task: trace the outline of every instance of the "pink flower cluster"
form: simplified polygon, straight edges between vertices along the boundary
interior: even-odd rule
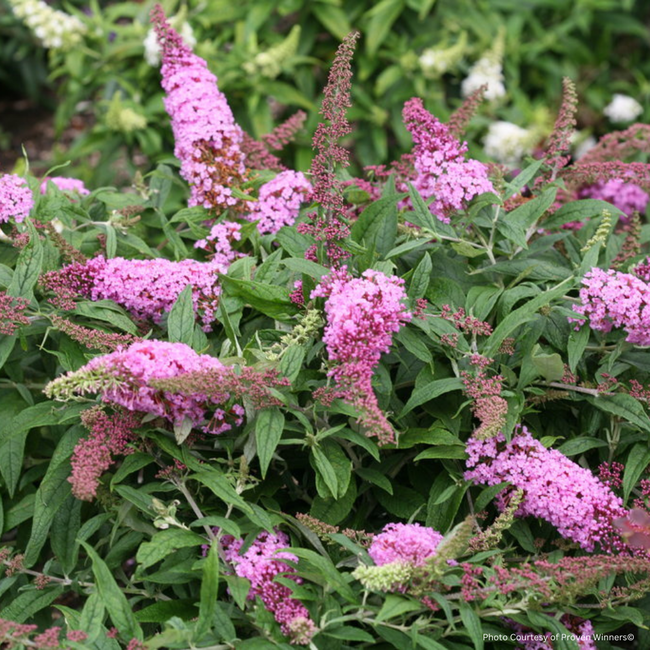
[[[276,529],[274,535],[264,531],[259,534],[251,546],[243,554],[239,554],[245,541],[226,534],[222,539],[226,560],[232,564],[238,576],[248,579],[252,583],[248,598],[252,599],[259,596],[267,610],[271,612],[281,627],[283,634],[289,636],[292,642],[301,645],[308,645],[316,629],[308,611],[301,602],[291,597],[292,593],[290,588],[274,581],[276,576],[283,575],[300,582],[294,568],[281,560],[297,562],[298,558],[290,552],[281,550],[289,547],[289,540],[286,534]]]
[[[362,421],[368,427],[370,435],[377,435],[382,443],[393,441],[392,428],[379,408],[372,387],[373,372],[382,354],[389,351],[393,335],[404,324],[410,321],[413,316],[402,303],[406,296],[401,278],[389,277],[378,271],[368,270],[363,273],[361,278],[351,278],[345,266],[325,277],[311,294],[311,298],[324,297],[327,320],[323,340],[327,348],[329,360],[335,364],[327,374],[337,381],[339,390],[335,396],[348,400],[363,413]]]
[[[29,214],[34,205],[32,193],[24,179],[18,175],[10,174],[0,175],[0,224],[7,222],[13,218],[18,224],[30,215]]]
[[[40,188],[41,194],[46,194],[48,182],[52,182],[60,191],[67,192],[77,193],[80,195],[86,195],[90,194],[89,190],[87,189],[82,181],[77,179],[66,177],[46,177],[42,182]]]
[[[258,201],[252,204],[252,211],[244,217],[251,221],[258,221],[258,229],[262,234],[275,233],[284,226],[289,226],[294,223],[298,215],[301,204],[306,201],[308,196],[312,189],[311,183],[307,179],[303,173],[290,170],[281,172],[272,180],[261,186],[259,193]]]
[[[104,375],[115,379],[112,385],[104,388],[102,398],[104,402],[120,406],[128,410],[150,413],[164,418],[176,425],[181,425],[186,418],[195,426],[202,425],[206,419],[206,410],[210,403],[216,406],[229,400],[229,394],[213,394],[209,397],[200,393],[185,395],[159,390],[149,385],[151,380],[175,378],[196,371],[222,370],[224,366],[217,358],[207,355],[200,355],[183,343],[172,343],[155,340],[148,340],[132,344],[128,348],[93,358],[90,362],[77,371],[67,374],[72,378],[77,375]],[[201,428],[207,433],[217,434],[231,428],[226,421],[228,414],[222,409],[218,408],[209,422]],[[236,404],[232,409],[237,425],[241,424],[244,410]]]
[[[24,311],[29,307],[29,301],[21,297],[16,298],[9,296],[6,292],[0,291],[0,334],[7,336],[11,336],[20,326],[28,326],[30,322],[28,317],[24,315]]]
[[[582,305],[573,305],[573,311],[582,315],[582,319],[568,319],[581,325],[588,319],[590,327],[595,330],[607,333],[614,327],[622,327],[627,334],[626,341],[639,345],[650,345],[650,288],[647,282],[633,275],[611,269],[607,271],[593,267],[583,278],[579,295]]]
[[[237,255],[232,249],[233,241],[241,241],[241,224],[230,221],[225,221],[213,225],[210,232],[205,239],[199,240],[194,244],[194,248],[200,248],[214,253],[215,259],[219,259],[227,266]]]
[[[106,259],[101,255],[84,263],[72,263],[55,274],[73,292],[89,298],[94,301],[104,299],[112,300],[123,306],[137,318],[151,319],[158,324],[162,321],[163,314],[169,312],[180,294],[188,284],[193,287],[193,302],[195,311],[200,318],[205,331],[210,331],[218,307],[221,288],[218,282],[218,273],[225,273],[230,263],[237,255],[221,237],[216,236],[218,251],[212,261],[204,262],[188,259],[176,262],[161,258],[145,260],[130,260],[119,257]]]
[[[72,486],[72,493],[77,499],[90,501],[95,497],[101,476],[107,471],[114,462],[113,457],[119,455],[127,455],[133,450],[128,446],[135,438],[134,429],[139,426],[141,418],[136,413],[119,411],[110,416],[102,411],[97,406],[82,413],[82,422],[90,431],[90,435],[86,438],[80,440],[75,447],[71,460],[72,473],[68,480]]]
[[[385,526],[380,534],[375,535],[368,550],[369,555],[377,566],[398,562],[407,563],[422,567],[428,558],[434,556],[439,543],[443,540],[443,535],[431,528],[422,526],[417,523],[413,524],[391,523]]]
[[[636,212],[644,214],[649,201],[650,201],[650,195],[637,185],[633,183],[624,181],[620,179],[615,178],[604,181],[600,181],[581,190],[578,194],[579,198],[589,198],[603,200],[612,204],[630,217]]]
[[[524,491],[524,499],[516,514],[520,516],[532,516],[542,518],[556,527],[562,536],[577,543],[586,550],[592,551],[597,543],[608,551],[618,542],[611,522],[625,513],[621,499],[587,470],[571,461],[557,450],[548,449],[535,439],[525,427],[521,428],[507,444],[503,434],[484,440],[473,437],[468,441],[466,450],[469,455],[465,479],[479,484],[494,485],[506,481],[512,484],[512,488]],[[508,492],[501,493],[500,506],[504,505]]]
[[[449,128],[425,109],[421,98],[413,98],[404,105],[403,118],[407,129],[411,132],[415,146],[413,150],[415,171],[417,175],[413,184],[425,199],[436,197],[430,207],[431,212],[441,221],[449,223],[449,215],[465,207],[466,203],[480,193],[495,191],[489,179],[486,165],[476,160],[466,160],[467,144],[461,143],[450,133]]]
[[[217,209],[236,205],[238,201],[232,194],[231,186],[240,184],[246,173],[244,155],[240,148],[244,133],[236,123],[225,96],[217,87],[217,78],[209,70],[205,61],[194,54],[174,29],[170,26],[160,5],[156,5],[152,12],[152,20],[162,51],[162,86],[166,92],[165,107],[170,116],[175,140],[175,155],[181,162],[181,175],[191,186],[191,197],[189,205]]]

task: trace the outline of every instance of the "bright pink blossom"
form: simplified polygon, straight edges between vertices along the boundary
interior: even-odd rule
[[[232,194],[232,187],[240,184],[246,173],[244,155],[240,148],[244,133],[236,123],[225,96],[218,88],[216,76],[210,72],[205,61],[193,53],[174,29],[169,24],[159,4],[152,10],[152,20],[162,51],[162,86],[166,92],[165,107],[170,117],[175,140],[175,155],[181,162],[181,175],[191,186],[190,206],[203,206],[207,208],[224,208],[235,205],[239,202]]]
[[[31,190],[28,188],[26,180],[17,175],[11,174],[0,175],[0,224],[7,222],[12,219],[18,224],[28,217],[31,210],[34,206],[34,202]]]
[[[627,183],[621,179],[614,178],[607,180],[602,180],[592,185],[582,188],[578,194],[579,198],[586,198],[599,199],[611,203],[627,215],[627,217],[631,217],[635,212],[645,213],[646,208],[650,199],[650,195],[637,185],[631,182]]]
[[[495,191],[488,177],[487,165],[475,160],[466,160],[467,144],[459,142],[450,132],[448,127],[426,110],[420,98],[414,98],[405,103],[403,114],[404,123],[412,135],[414,143],[414,165],[417,175],[413,184],[426,200],[436,197],[429,209],[441,221],[448,223],[450,214],[463,209],[472,198],[482,193]]]
[[[513,489],[524,491],[524,498],[516,514],[520,516],[532,516],[542,518],[556,527],[562,536],[577,543],[586,550],[592,551],[597,543],[607,550],[618,541],[613,531],[612,520],[625,514],[621,499],[590,472],[570,460],[558,451],[545,448],[539,441],[535,440],[525,426],[521,428],[507,444],[503,434],[484,440],[471,437],[466,448],[468,454],[466,479],[480,484],[495,485],[505,481],[511,483]],[[501,494],[500,503],[504,505],[507,495],[507,490]]]
[[[283,560],[297,562],[298,558],[290,552],[285,550],[289,545],[289,540],[286,534],[281,531],[276,530],[274,535],[264,531],[259,534],[251,546],[243,554],[239,554],[245,541],[226,534],[222,539],[226,560],[232,564],[237,575],[251,581],[251,589],[248,596],[251,600],[258,596],[280,625],[283,633],[291,638],[292,642],[301,645],[308,645],[316,629],[307,610],[301,602],[291,597],[291,589],[275,581],[275,576],[282,575],[301,582],[292,566],[286,564]]]
[[[40,188],[41,194],[45,194],[47,190],[47,186],[48,182],[52,182],[60,191],[77,193],[80,195],[87,195],[90,193],[81,180],[65,177],[46,177],[42,182]]]
[[[311,183],[307,180],[304,174],[290,170],[281,172],[273,179],[260,187],[258,201],[249,203],[252,209],[244,218],[253,221],[258,221],[258,229],[262,234],[275,233],[282,227],[292,225],[297,218],[301,204],[305,202],[312,189]]]
[[[162,417],[176,425],[182,425],[186,419],[194,426],[201,426],[205,432],[217,434],[229,429],[231,425],[226,422],[227,413],[218,407],[206,425],[207,410],[211,405],[217,406],[229,401],[230,396],[226,393],[212,391],[209,397],[202,393],[182,394],[157,389],[149,384],[154,380],[161,380],[179,377],[189,373],[224,369],[223,364],[215,357],[199,354],[183,343],[173,343],[154,340],[146,340],[132,344],[127,348],[94,358],[82,368],[52,382],[52,394],[56,394],[58,385],[73,384],[77,379],[79,387],[74,392],[102,392],[102,401],[133,411],[140,411]],[[233,410],[237,425],[242,423],[241,406]]]
[[[380,534],[375,535],[368,550],[369,555],[377,566],[398,562],[410,563],[416,566],[421,566],[425,564],[426,560],[434,555],[439,544],[443,540],[443,535],[431,528],[423,526],[417,523],[413,524],[391,523],[385,526]]]
[[[119,257],[106,259],[102,256],[95,257],[83,264],[75,262],[52,274],[72,292],[89,298],[94,301],[108,299],[120,304],[138,318],[152,320],[156,323],[161,323],[164,314],[169,312],[180,294],[186,286],[191,285],[194,309],[205,331],[210,331],[218,307],[221,290],[217,274],[226,272],[230,262],[238,255],[231,249],[223,252],[227,247],[221,237],[218,242],[218,251],[209,263],[188,259],[176,262],[160,258],[144,260],[127,259]],[[47,284],[52,285],[51,278],[46,278]]]
[[[327,320],[323,340],[326,345],[329,359],[334,364],[327,374],[336,380],[338,389],[333,396],[345,399],[354,405],[362,414],[361,422],[367,427],[369,435],[377,435],[381,443],[391,442],[393,438],[392,428],[379,408],[372,387],[372,376],[382,354],[389,351],[393,334],[399,331],[400,327],[411,320],[412,316],[403,303],[406,296],[403,286],[404,280],[395,276],[389,277],[380,272],[372,270],[365,271],[361,278],[350,278],[345,266],[325,277],[311,294],[311,298],[326,297],[325,310]]]
[[[647,282],[633,275],[610,269],[606,271],[599,268],[592,268],[584,277],[582,281],[583,286],[579,294],[582,305],[573,305],[573,311],[582,315],[583,319],[569,319],[582,325],[587,319],[592,329],[606,333],[615,328],[623,328],[627,335],[626,341],[639,345],[650,345],[650,288]]]

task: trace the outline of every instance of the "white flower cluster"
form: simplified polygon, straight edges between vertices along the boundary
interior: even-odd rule
[[[524,156],[531,153],[537,139],[537,134],[532,129],[525,129],[513,123],[504,121],[498,121],[491,124],[484,140],[484,149],[486,154],[495,161],[508,166],[515,166],[520,163]]]
[[[604,108],[603,113],[608,117],[611,122],[618,123],[633,122],[643,111],[641,104],[636,100],[629,96],[621,94],[614,94],[611,102]]]
[[[490,56],[484,56],[474,63],[470,70],[468,75],[462,82],[461,89],[463,96],[467,96],[483,85],[487,85],[487,89],[484,95],[488,101],[493,101],[505,95],[506,91],[504,83],[504,79],[501,62]]]
[[[143,42],[145,59],[148,64],[153,67],[159,67],[161,59],[161,50],[154,30],[150,28]],[[188,22],[183,22],[180,26],[176,24],[173,17],[170,21],[172,26],[176,29],[187,46],[193,48],[197,42],[191,26]]]
[[[8,0],[14,13],[34,34],[41,42],[44,47],[52,49],[70,49],[80,42],[87,29],[86,25],[76,17],[61,11],[52,8],[42,0]]]

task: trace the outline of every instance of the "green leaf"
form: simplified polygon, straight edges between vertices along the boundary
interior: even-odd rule
[[[422,605],[418,602],[394,595],[388,594],[376,617],[377,622],[388,620],[409,612],[419,610]]]
[[[10,602],[10,604],[0,611],[0,618],[18,623],[22,623],[32,618],[37,612],[48,607],[58,598],[64,593],[64,587],[47,587],[43,590],[38,590],[34,588],[28,590],[21,593]]]
[[[505,488],[510,484],[507,482],[503,482],[498,484],[484,488],[475,501],[474,506],[475,511],[479,512],[485,509],[488,504]]]
[[[650,463],[650,451],[646,444],[638,443],[631,449],[626,462],[623,480],[623,487],[624,501],[626,501],[635,485]]]
[[[368,468],[360,468],[356,470],[356,474],[363,480],[372,483],[392,495],[393,493],[393,487],[391,481],[386,476],[376,469]]]
[[[409,286],[408,295],[411,300],[414,301],[425,296],[430,282],[433,265],[429,254],[425,254],[418,265],[413,272]]]
[[[404,0],[383,0],[371,8],[367,13],[370,19],[366,31],[366,48],[369,56],[374,57],[390,32],[394,23],[400,15],[404,8]]]
[[[571,276],[557,285],[547,290],[530,300],[521,307],[513,311],[507,316],[503,320],[495,329],[488,341],[486,348],[483,352],[484,356],[493,357],[496,353],[504,339],[508,337],[513,331],[523,324],[531,320],[539,309],[543,306],[550,303],[564,294],[571,289],[574,278]]]
[[[31,301],[33,298],[33,289],[37,282],[42,269],[43,257],[43,248],[39,235],[32,225],[30,225],[30,241],[23,249],[19,255],[11,282],[7,290],[8,295],[14,297],[21,297]]]
[[[580,436],[582,437],[569,440],[561,445],[557,450],[566,456],[573,456],[581,454],[593,448],[606,447],[607,443],[604,441],[596,438]]]
[[[435,217],[418,191],[409,182],[409,195],[413,208],[412,212],[406,213],[405,218],[416,225],[426,229],[437,235],[442,235],[448,237],[456,238],[456,234],[452,227],[444,223]]]
[[[222,285],[228,290],[229,294],[240,297],[250,306],[268,316],[277,320],[289,320],[298,311],[298,307],[289,300],[290,292],[284,287],[247,280],[237,279],[224,275],[219,275]]]
[[[193,342],[195,315],[193,301],[193,290],[192,285],[188,284],[178,296],[169,314],[167,324],[169,341],[185,343],[186,345],[191,346]]]
[[[613,216],[625,214],[619,209],[605,201],[594,199],[584,199],[570,202],[564,205],[546,219],[543,223],[545,229],[549,229],[558,228],[567,223],[575,221],[583,222],[588,219],[594,217],[598,217],[602,215],[603,210],[608,210]]]
[[[292,257],[281,260],[281,264],[293,271],[309,276],[317,280],[330,273],[330,269],[310,260],[309,260]]]
[[[98,591],[114,625],[126,639],[136,638],[143,641],[143,633],[124,594],[120,588],[107,565],[92,547],[86,542],[79,540],[92,562],[92,569]]]
[[[577,331],[572,329],[572,330],[569,336],[567,347],[568,363],[571,372],[575,372],[578,363],[582,357],[589,341],[591,330],[588,326],[583,326]]]
[[[460,615],[464,629],[471,639],[476,650],[482,650],[484,646],[482,627],[482,625],[479,617],[469,603],[460,602]]]
[[[467,455],[463,446],[451,445],[453,446],[446,445],[442,445],[422,452],[415,457],[413,462],[415,462],[426,459],[433,459],[442,458],[466,460]]]
[[[313,2],[310,7],[320,23],[333,35],[340,40],[343,40],[352,30],[348,17],[345,11],[339,7],[331,4],[322,4],[318,2]]]
[[[38,561],[40,552],[47,539],[49,531],[55,516],[70,494],[71,486],[68,480],[71,471],[69,459],[81,433],[80,427],[68,430],[57,446],[47,471],[41,482],[36,494],[31,534],[25,552],[24,563],[26,567],[30,567]]]
[[[203,569],[203,574],[200,595],[200,599],[199,618],[196,625],[196,633],[195,638],[198,642],[211,628],[217,603],[219,576],[219,559],[218,550],[219,546],[217,540],[213,540],[207,555]]]
[[[564,376],[564,364],[560,355],[556,353],[548,354],[537,354],[541,347],[536,344],[532,351],[532,361],[535,368],[539,374],[548,382],[558,381]]]
[[[138,331],[137,327],[122,308],[113,302],[108,300],[103,300],[94,302],[84,301],[77,303],[75,311],[79,314],[87,317],[109,323],[128,333],[136,335]]]
[[[484,286],[476,286],[471,288],[468,293],[465,307],[467,311],[480,320],[485,320],[492,310],[499,298],[503,294],[503,289],[498,287]]]
[[[557,188],[549,188],[540,195],[528,201],[514,210],[507,214],[503,214],[501,219],[497,222],[497,228],[507,237],[523,248],[528,249],[526,235],[533,229],[535,224],[544,214],[553,203],[557,192]],[[508,232],[512,234],[516,233],[516,239],[509,236]]]
[[[588,401],[599,409],[606,412],[622,418],[642,430],[650,433],[650,419],[646,413],[641,403],[629,394],[619,393],[615,395],[609,396],[588,397]]]
[[[529,183],[538,172],[544,161],[541,159],[533,162],[522,170],[511,182],[506,185],[505,199],[509,198],[520,191],[523,187]]]
[[[304,560],[305,563],[316,570],[315,581],[328,586],[333,589],[344,598],[353,604],[358,602],[357,596],[348,583],[345,576],[340,573],[335,567],[329,557],[325,557],[309,549],[297,548],[291,548],[291,553]],[[304,575],[302,571],[298,572]]]
[[[105,607],[101,596],[98,591],[93,591],[86,601],[82,610],[79,622],[79,629],[83,630],[88,636],[86,642],[90,644],[100,637],[103,631],[103,624],[105,613]]]
[[[277,408],[268,408],[260,410],[255,421],[255,437],[258,457],[259,457],[262,478],[265,478],[269,466],[274,453],[282,436],[284,428],[285,420],[284,414]]]
[[[403,417],[415,408],[420,405],[436,398],[443,394],[457,390],[462,390],[463,386],[462,381],[457,377],[441,379],[432,381],[417,389],[413,393],[399,415],[399,419]]]
[[[341,499],[329,498],[324,498],[318,495],[314,499],[310,510],[310,514],[320,520],[332,525],[337,525],[343,521],[349,514],[353,507],[357,496],[357,490],[356,481],[352,479],[345,495]]]
[[[112,477],[110,485],[113,488],[129,475],[154,462],[154,459],[151,455],[139,452],[136,452],[125,457],[120,466]]]
[[[306,351],[302,345],[293,344],[286,348],[280,361],[280,372],[293,383],[297,378],[303,367]]]
[[[360,244],[364,244],[369,248],[374,248],[380,255],[384,256],[393,248],[396,236],[397,222],[397,209],[396,205],[401,195],[394,194],[377,200],[366,208],[352,226],[351,233],[352,239]]]
[[[433,360],[433,356],[426,343],[426,339],[409,327],[403,327],[398,332],[395,338],[404,345],[405,348],[415,356],[426,363],[431,363]]]
[[[248,514],[252,514],[252,508],[235,490],[223,474],[221,474],[213,467],[196,473],[190,476],[190,478],[197,480],[209,489],[220,499],[228,505],[232,505],[244,512]]]
[[[322,479],[329,490],[331,495],[338,498],[338,482],[337,475],[332,465],[327,457],[319,447],[312,447],[310,459],[313,463],[314,468]],[[321,496],[327,497],[330,496],[326,494]]]
[[[180,548],[199,546],[205,543],[205,538],[197,534],[190,531],[178,528],[170,528],[156,533],[150,541],[142,543],[139,548],[136,555],[136,559],[142,569],[152,566]]]
[[[174,617],[177,617],[185,621],[189,621],[197,616],[198,611],[194,603],[194,599],[176,599],[169,601],[160,601],[155,603],[135,612],[136,620],[141,623],[163,623]]]
[[[16,334],[10,336],[0,335],[0,369],[2,368],[13,351],[15,344],[18,339],[18,335]]]

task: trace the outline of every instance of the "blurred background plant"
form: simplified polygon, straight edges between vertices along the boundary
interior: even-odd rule
[[[487,82],[487,98],[468,134],[472,155],[480,158],[484,143],[491,157],[513,165],[547,136],[560,100],[562,76],[576,80],[580,102],[577,145],[632,120],[648,121],[647,101],[650,85],[649,5],[642,1],[621,0],[530,0],[524,7],[519,0],[380,0],[244,0],[236,4],[225,0],[168,0],[162,3],[187,41],[208,61],[240,124],[256,139],[299,108],[309,113],[304,136],[287,150],[285,161],[295,169],[307,170],[312,155],[309,135],[318,120],[319,93],[337,45],[354,28],[361,32],[362,42],[355,60],[354,106],[356,167],[390,161],[410,147],[410,137],[402,125],[401,112],[404,102],[416,94],[444,121],[467,93]],[[164,113],[156,49],[150,33],[149,12],[154,2],[0,0],[0,167],[6,172],[20,165],[23,144],[36,171],[73,159],[68,172],[94,185],[128,183],[137,169],[144,172],[173,159],[158,152],[171,150],[171,133]]]

